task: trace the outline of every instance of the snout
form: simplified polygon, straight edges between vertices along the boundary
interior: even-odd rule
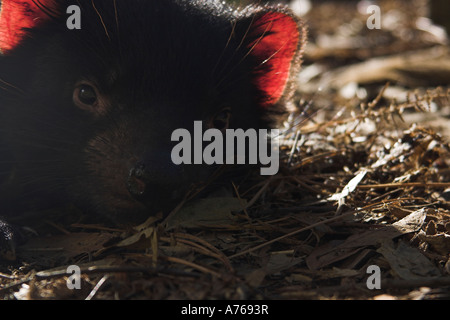
[[[127,181],[127,190],[134,199],[152,208],[166,208],[176,205],[175,201],[181,201],[187,190],[183,167],[178,165],[173,164],[170,158],[170,152],[149,155],[145,155],[143,159],[134,164],[129,170]]]

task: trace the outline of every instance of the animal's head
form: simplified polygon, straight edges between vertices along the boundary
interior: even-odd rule
[[[271,113],[277,113],[292,91],[291,83],[300,64],[301,54],[306,35],[302,23],[283,7],[251,6],[242,10],[235,10],[213,1],[151,0],[86,0],[72,1],[80,10],[66,12],[71,1],[47,0],[3,0],[0,21],[0,97],[2,111],[1,132],[16,160],[17,179],[24,185],[56,194],[61,190],[92,209],[126,220],[172,206],[194,186],[207,180],[216,168],[204,165],[175,165],[171,160],[171,151],[175,144],[170,138],[175,129],[184,128],[193,132],[194,121],[202,121],[203,129],[260,128],[267,126]],[[67,26],[77,20],[81,29],[72,29]]]

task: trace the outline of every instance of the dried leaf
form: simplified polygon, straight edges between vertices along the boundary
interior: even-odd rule
[[[439,269],[430,262],[419,250],[408,245],[401,240],[395,248],[393,241],[385,241],[377,251],[383,255],[389,263],[392,268],[402,279],[409,280],[420,279],[426,277],[433,277],[441,275]]]
[[[60,260],[65,261],[81,254],[93,252],[103,248],[105,244],[113,237],[113,234],[107,233],[88,233],[80,232],[78,233],[74,233],[48,237],[43,237],[33,238],[33,241],[22,245],[19,250],[23,252],[22,257],[26,257],[29,259],[36,259],[40,258],[45,259]]]
[[[334,267],[330,270],[319,271],[318,275],[318,279],[323,279],[321,280],[330,279],[344,277],[352,277],[357,276],[361,273],[357,270],[347,269],[343,269]]]
[[[142,239],[150,239],[155,231],[155,227],[151,227],[145,229],[140,232],[136,233],[129,237],[121,241],[114,245],[114,247],[125,247],[133,245],[138,243]]]
[[[337,193],[331,196],[328,200],[329,201],[338,201],[340,202],[351,193],[353,192],[365,176],[367,174],[367,170],[361,170],[354,178],[350,180],[350,181],[344,188],[341,193]]]
[[[254,287],[259,287],[262,283],[267,274],[266,270],[265,270],[262,268],[261,268],[253,271],[246,276],[245,279],[249,286]]]
[[[197,201],[182,208],[172,217],[167,222],[167,228],[171,229],[177,226],[187,228],[196,228],[204,226],[209,226],[225,224],[229,224],[232,222],[231,215],[233,211],[239,211],[246,207],[246,200],[230,197],[226,197],[224,198],[208,198]]]
[[[330,242],[322,246],[317,248],[310,254],[306,260],[307,264],[310,269],[318,269],[346,258],[358,252],[367,246],[378,244],[386,240],[389,240],[407,233],[418,231],[424,222],[426,217],[426,210],[423,208],[416,211],[399,221],[393,224],[376,230],[372,230],[359,234],[352,235],[346,240],[336,245],[336,242]]]
[[[267,274],[270,274],[280,272],[287,269],[300,263],[305,259],[297,257],[292,257],[292,255],[289,255],[285,253],[272,253],[270,256],[266,266],[265,267],[266,272],[267,270]]]
[[[294,282],[301,283],[310,283],[314,280],[310,277],[302,274],[294,273],[284,278],[290,283]]]
[[[434,250],[440,254],[444,255],[444,256],[449,254],[450,252],[450,235],[443,233],[431,235],[427,235],[423,231],[419,233],[419,239],[431,245]]]

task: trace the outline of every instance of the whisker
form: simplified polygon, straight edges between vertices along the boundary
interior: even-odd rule
[[[111,42],[111,39],[109,35],[109,33],[106,26],[100,13],[96,7],[94,1],[95,0],[91,0],[92,4],[93,7],[100,19],[102,25],[105,31],[107,37]]]
[[[14,92],[11,90],[7,88],[9,88],[13,89],[17,91],[16,93],[24,94],[24,91],[21,89],[6,81],[0,78],[0,83],[5,85],[8,87],[0,87],[6,91],[10,92]]]
[[[119,25],[118,16],[117,5],[116,0],[113,0],[114,10],[115,15],[115,19],[116,23],[117,31],[119,31]]]
[[[237,21],[233,21],[232,24],[232,28],[226,44],[219,57],[212,71],[213,76],[214,75],[216,70],[224,55],[230,43],[232,38],[235,33],[235,29],[237,24]]]
[[[244,42],[244,41],[247,37],[247,36],[250,31],[254,21],[255,17],[252,17],[250,22],[239,44],[235,49],[235,50],[228,60],[224,65],[222,69],[222,70],[219,71],[219,74],[223,73],[224,70],[227,70],[228,65],[232,62],[235,56],[242,46]],[[235,20],[234,27],[235,29],[236,27],[237,23]],[[232,32],[229,39],[231,39],[231,37],[233,34]]]
[[[122,50],[121,39],[120,35],[119,20],[118,13],[116,0],[113,0],[114,10],[116,26],[118,46],[119,48],[119,56],[122,60],[123,55]]]
[[[264,38],[267,34],[267,33],[271,28],[273,24],[272,20],[270,24],[268,24],[268,25],[264,31],[258,38],[252,46],[247,52],[229,71],[218,83],[218,86],[220,86],[221,82],[225,81],[228,77],[228,76],[232,74],[235,69],[249,56],[254,49]],[[250,25],[246,33],[239,46],[240,47],[245,39],[251,26],[252,25]],[[266,63],[269,59],[267,59],[262,63]],[[253,25],[253,21],[252,19],[252,23]]]
[[[40,0],[32,0],[33,3],[45,14],[50,18],[54,19],[58,16],[58,12],[57,12],[48,6],[44,5]]]

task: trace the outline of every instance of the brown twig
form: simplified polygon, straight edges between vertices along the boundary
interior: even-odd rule
[[[229,259],[233,259],[246,254],[257,250],[274,243],[293,236],[300,233],[314,228],[322,225],[337,221],[342,219],[375,207],[380,205],[384,205],[388,202],[396,202],[400,199],[393,199],[395,200],[384,201],[381,203],[371,204],[359,209],[355,209],[331,218],[319,222],[297,230],[266,242],[233,255],[228,257]]]

